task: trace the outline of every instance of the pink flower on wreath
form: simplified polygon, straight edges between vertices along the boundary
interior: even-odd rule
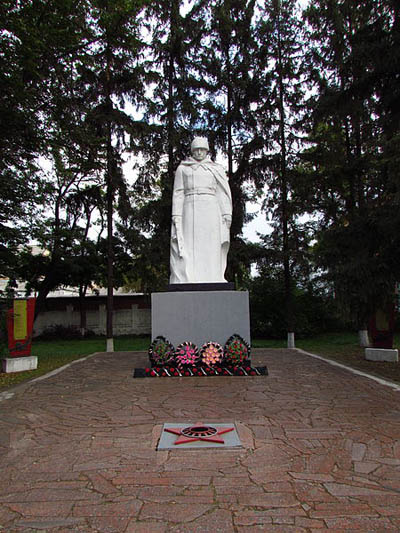
[[[198,351],[197,347],[193,344],[188,342],[184,342],[177,347],[175,354],[175,359],[178,365],[193,365],[197,363],[198,357]]]

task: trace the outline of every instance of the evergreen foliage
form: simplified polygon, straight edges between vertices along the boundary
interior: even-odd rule
[[[393,297],[395,284],[400,280],[399,236],[400,168],[400,7],[392,0],[311,0],[302,17],[297,1],[179,0],[2,0],[0,14],[0,275],[10,279],[23,278],[38,295],[38,312],[50,290],[68,284],[78,285],[82,301],[90,285],[126,286],[147,292],[164,289],[168,279],[172,187],[175,169],[188,154],[193,135],[208,136],[213,157],[225,158],[233,197],[233,218],[227,276],[238,288],[250,286],[253,300],[261,313],[273,292],[280,310],[280,327],[287,331],[307,331],[299,300],[319,308],[316,286],[324,284],[342,305],[342,313],[363,328],[373,312]],[[260,200],[273,230],[256,245],[243,239],[243,227],[251,218],[245,207],[250,200]],[[34,257],[20,246],[33,238],[47,254]],[[249,269],[257,261],[260,276],[252,283]],[[132,163],[128,178],[122,167],[127,156]],[[85,327],[83,302],[81,326]]]
[[[257,65],[260,78],[260,93],[258,97],[258,127],[260,131],[269,131],[263,138],[263,156],[262,166],[268,191],[264,204],[268,215],[272,221],[272,233],[264,238],[266,249],[266,256],[271,259],[271,250],[274,257],[273,265],[282,264],[285,290],[284,301],[284,322],[287,332],[295,331],[295,315],[293,307],[294,275],[299,262],[304,264],[305,260],[304,233],[308,227],[300,224],[298,219],[304,212],[304,206],[296,200],[296,183],[298,170],[302,131],[302,121],[304,114],[304,73],[302,67],[304,56],[304,35],[296,2],[292,0],[278,0],[265,4],[257,28],[259,43],[262,43],[257,58]]]
[[[398,169],[394,168],[396,157],[392,151],[399,133],[398,97],[395,105],[399,84],[399,75],[394,73],[393,65],[399,66],[399,50],[393,47],[398,37],[398,9],[391,1],[339,2],[334,4],[325,0],[311,2],[307,14],[310,25],[310,38],[313,43],[309,53],[309,71],[313,76],[316,92],[311,101],[310,141],[312,146],[304,155],[310,171],[303,174],[308,183],[302,185],[313,192],[304,196],[311,212],[319,211],[320,217],[317,234],[316,259],[335,288],[336,293],[359,327],[364,330],[369,317],[378,308],[393,299],[395,284],[400,278],[400,262],[396,250],[398,235],[399,178]]]

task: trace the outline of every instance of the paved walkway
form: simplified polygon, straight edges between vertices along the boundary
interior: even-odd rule
[[[133,367],[145,365],[145,354],[123,352],[96,355],[44,380],[19,387],[12,398],[0,401],[0,531],[16,532],[145,533],[250,532],[261,531],[274,533],[367,532],[400,531],[400,392],[303,354],[286,350],[253,350],[254,365],[268,364],[270,375],[265,377],[237,378],[170,378],[131,379]],[[244,447],[238,450],[178,450],[157,452],[155,448],[164,422],[201,422],[236,422]]]

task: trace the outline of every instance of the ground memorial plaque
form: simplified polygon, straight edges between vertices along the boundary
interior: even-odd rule
[[[206,448],[227,448],[240,447],[241,443],[234,423],[205,423],[199,422],[191,425],[186,423],[176,424],[178,423],[165,423],[163,426],[160,439],[157,448],[158,450],[195,448],[199,449]]]

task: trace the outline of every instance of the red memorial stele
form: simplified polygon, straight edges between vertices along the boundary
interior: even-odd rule
[[[217,429],[213,427],[205,425],[201,423],[198,423],[193,426],[185,428],[165,428],[164,431],[178,435],[178,439],[174,443],[174,445],[178,445],[198,441],[202,441],[216,443],[225,444],[225,440],[219,436],[232,431],[236,428],[233,427]]]
[[[9,309],[7,313],[7,321],[8,343],[9,357],[19,357],[30,356],[31,352],[33,326],[34,322],[35,303],[37,299],[33,298],[27,299],[18,299],[13,301],[13,308]]]

